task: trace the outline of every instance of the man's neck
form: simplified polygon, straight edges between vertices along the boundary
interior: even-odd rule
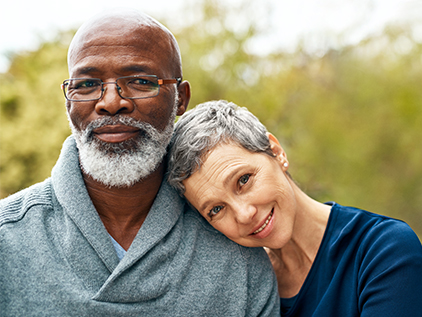
[[[109,234],[126,250],[128,249],[147,216],[161,185],[164,173],[164,164],[161,164],[156,171],[144,179],[132,186],[120,188],[116,187],[108,187],[96,181],[89,176],[84,174],[84,179],[88,192],[95,207],[99,215]]]

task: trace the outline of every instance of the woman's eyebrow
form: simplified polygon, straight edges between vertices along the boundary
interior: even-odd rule
[[[240,166],[237,166],[230,171],[230,173],[225,176],[224,177],[222,181],[223,185],[224,188],[230,185],[230,183],[233,179],[235,175],[239,173],[239,170],[243,168],[244,166],[242,165],[238,165]],[[200,211],[205,210],[206,210],[207,206],[211,205],[212,203],[212,199],[207,199],[206,201],[200,204],[199,209]],[[210,185],[211,187],[214,185]]]
[[[235,175],[238,174],[239,170],[243,167],[242,166],[238,166],[236,167],[224,178],[223,183],[224,186],[228,186],[229,184],[232,180]]]
[[[211,204],[211,200],[209,200],[205,201],[202,205],[201,203],[199,211],[206,211],[207,206]]]

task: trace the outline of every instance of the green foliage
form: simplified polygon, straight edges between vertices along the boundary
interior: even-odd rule
[[[422,233],[422,150],[420,146],[422,137],[422,91],[419,86],[422,81],[422,45],[413,40],[410,29],[389,28],[381,35],[371,37],[356,45],[328,51],[324,56],[314,56],[300,47],[292,54],[283,53],[261,56],[252,54],[249,49],[250,41],[261,34],[267,26],[258,18],[254,19],[252,2],[243,1],[237,6],[224,6],[221,1],[203,1],[190,8],[197,18],[192,24],[179,29],[174,33],[180,44],[183,60],[184,78],[190,81],[193,93],[190,107],[207,100],[226,99],[248,108],[259,117],[269,130],[279,138],[288,155],[291,174],[305,192],[320,201],[334,200],[342,204],[354,206],[406,220],[421,237]],[[69,133],[60,83],[67,77],[66,51],[72,32],[60,34],[57,40],[44,43],[37,51],[17,54],[9,71],[0,77],[1,129],[0,193],[2,197],[47,177],[58,156],[62,142]],[[233,24],[234,16],[242,21],[239,28]]]
[[[422,235],[422,151],[420,147],[422,136],[422,91],[419,86],[422,78],[422,45],[411,38],[411,29],[389,28],[381,35],[368,38],[357,45],[329,51],[321,57],[307,53],[300,47],[292,54],[280,53],[269,56],[258,56],[248,53],[247,46],[250,40],[262,32],[254,20],[239,33],[230,28],[228,15],[254,16],[246,13],[249,3],[233,8],[222,7],[215,1],[204,1],[202,9],[203,14],[201,22],[181,30],[176,36],[180,42],[184,65],[184,77],[192,83],[193,89],[192,107],[201,102],[214,99],[226,99],[246,107],[259,117],[269,130],[279,138],[287,152],[290,162],[290,172],[305,192],[320,201],[334,200],[342,204],[358,207],[406,220],[418,234]]]
[[[260,26],[253,23],[254,14],[249,5],[253,1],[244,1],[235,6],[224,5],[222,1],[209,0],[196,3],[197,7],[190,6],[189,10],[195,10],[199,20],[175,34],[180,46],[182,54],[184,76],[192,85],[192,92],[191,107],[203,101],[221,99],[235,100],[235,96],[249,89],[251,83],[255,84],[260,72],[256,70],[258,58],[248,52],[247,48],[250,40],[259,33]],[[237,19],[237,26],[232,22]],[[244,13],[239,16],[239,12]]]
[[[63,94],[60,88],[60,83],[68,77],[66,62],[67,48],[72,32],[60,34],[55,41],[43,43],[38,50],[31,52],[23,52],[15,55],[9,70],[4,74],[0,74],[0,124],[1,128],[0,139],[1,150],[0,155],[0,196],[3,197],[48,177],[60,152],[62,141],[70,134],[65,111]]]

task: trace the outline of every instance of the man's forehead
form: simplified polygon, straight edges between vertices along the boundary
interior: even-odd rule
[[[125,29],[129,29],[134,28],[138,26],[142,26],[161,29],[169,32],[164,26],[157,21],[151,17],[141,12],[132,10],[124,9],[116,9],[118,10],[106,11],[96,15],[90,19],[85,22],[79,29],[77,33],[87,33],[100,29],[106,29],[109,31],[121,31]]]
[[[75,52],[86,46],[95,45],[106,45],[111,42],[115,45],[126,45],[129,43],[138,43],[141,45],[143,41],[151,43],[153,39],[156,43],[166,38],[171,40],[172,34],[160,23],[149,16],[141,12],[130,10],[118,10],[115,12],[106,12],[95,16],[83,24],[76,33],[69,47],[69,58]]]
[[[166,61],[166,64],[178,73],[181,73],[181,65],[180,54],[176,40],[170,32],[162,25],[157,21],[147,15],[137,11],[125,11],[111,12],[99,15],[84,23],[77,32],[69,47],[68,56],[68,61],[69,71],[80,61],[90,55],[95,55],[100,56],[106,52],[105,48],[112,48],[113,52],[120,51],[121,56],[128,55],[137,55],[142,56],[143,52],[148,56],[155,56],[156,61],[162,59]]]
[[[146,24],[141,22],[133,21],[129,22],[121,19],[117,20],[102,21],[99,23],[92,23],[81,28],[75,35],[69,48],[69,52],[72,52],[86,46],[97,45],[106,45],[111,43],[114,45],[128,45],[128,43],[150,42],[152,40],[157,41],[162,38],[169,37],[159,26],[152,24]]]
[[[145,28],[139,27],[136,29],[130,29],[126,30],[122,28],[118,31],[115,29],[99,29],[83,35],[69,48],[69,54],[76,52],[79,50],[84,50],[88,49],[95,50],[96,46],[100,51],[102,46],[113,46],[117,49],[129,48],[137,48],[151,46],[162,46],[168,42],[159,31],[146,27]],[[162,47],[163,50],[166,47]]]

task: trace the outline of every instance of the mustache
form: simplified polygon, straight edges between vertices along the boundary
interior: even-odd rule
[[[145,136],[150,134],[149,131],[154,131],[155,129],[151,124],[141,121],[139,121],[133,118],[116,115],[117,116],[111,117],[105,117],[99,118],[91,122],[81,131],[84,139],[88,141],[93,139],[93,135],[94,135],[93,131],[98,128],[105,126],[116,125],[123,125],[137,128]]]

